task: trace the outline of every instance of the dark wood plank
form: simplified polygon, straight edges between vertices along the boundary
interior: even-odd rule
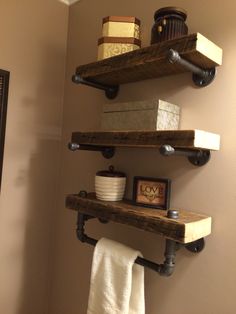
[[[161,131],[120,131],[76,132],[72,133],[71,141],[74,143],[81,144],[96,145],[118,147],[160,147],[161,145],[168,144],[174,147],[179,148],[187,148],[192,149],[196,148],[211,149],[219,149],[219,136],[215,134],[198,130],[172,130],[168,131],[165,130]]]
[[[166,41],[130,52],[99,61],[77,67],[76,71],[82,78],[110,85],[117,85],[142,80],[185,72],[188,70],[177,64],[170,64],[167,59],[167,54],[170,49],[173,49],[179,52],[182,57],[196,65],[204,69],[212,68],[218,65],[215,62],[204,55],[197,50],[197,46],[198,34],[192,34],[179,38]]]
[[[129,225],[147,231],[153,232],[181,243],[188,243],[210,234],[211,230],[211,217],[201,214],[191,212],[184,210],[179,210],[179,219],[170,219],[166,217],[167,212],[163,210],[154,209],[132,205],[130,201],[114,202],[106,202],[97,200],[94,193],[89,193],[87,197],[85,198],[74,195],[68,195],[66,198],[66,207],[80,212],[85,214],[115,222]]]

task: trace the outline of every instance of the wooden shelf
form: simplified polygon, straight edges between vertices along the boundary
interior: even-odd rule
[[[199,33],[197,33],[175,39],[166,41],[130,52],[106,59],[77,67],[76,72],[82,79],[102,84],[111,85],[118,85],[126,83],[180,73],[188,71],[184,66],[176,63],[173,64],[169,62],[167,56],[170,49],[177,51],[182,58],[203,69],[210,69],[222,64],[222,49],[217,46]]]
[[[94,193],[89,193],[86,198],[74,195],[68,195],[66,198],[66,207],[73,210],[95,217],[135,227],[147,231],[153,232],[180,243],[189,243],[204,237],[211,233],[211,217],[205,215],[184,210],[179,210],[179,219],[173,219],[167,218],[167,211],[137,206],[132,205],[130,201],[112,202],[106,202],[97,200]]]
[[[118,147],[134,147],[153,148],[157,148],[163,145],[170,145],[175,148],[198,149],[219,150],[220,144],[220,136],[216,134],[199,130],[185,130],[167,131],[123,131],[79,132],[73,132],[71,139],[72,143],[83,145],[99,146]]]

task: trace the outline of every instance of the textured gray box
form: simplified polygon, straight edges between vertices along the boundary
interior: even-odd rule
[[[103,111],[101,122],[101,129],[104,130],[175,130],[179,129],[180,111],[180,107],[178,106],[159,99],[152,99],[152,100],[133,102],[104,104]]]

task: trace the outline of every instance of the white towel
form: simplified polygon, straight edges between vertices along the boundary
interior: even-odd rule
[[[87,314],[145,314],[144,287],[144,267],[134,263],[137,256],[142,256],[140,252],[132,249],[122,244],[108,239],[102,238],[96,245],[93,258],[88,307]]]

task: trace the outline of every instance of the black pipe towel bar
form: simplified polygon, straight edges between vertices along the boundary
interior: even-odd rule
[[[162,276],[169,276],[173,273],[175,265],[175,261],[176,251],[180,248],[180,244],[174,241],[175,240],[166,239],[165,254],[164,252],[165,259],[163,264],[158,264],[141,257],[137,257],[135,261],[139,265],[150,268],[158,273]],[[90,219],[97,218],[95,217],[91,216],[78,212],[77,227],[76,231],[77,237],[81,242],[91,244],[89,245],[95,246],[97,243],[99,241],[86,235],[84,229],[86,221]],[[200,252],[204,247],[204,240],[203,238],[186,245],[186,248],[190,251],[196,253]],[[98,219],[103,223],[109,222],[105,220]]]

